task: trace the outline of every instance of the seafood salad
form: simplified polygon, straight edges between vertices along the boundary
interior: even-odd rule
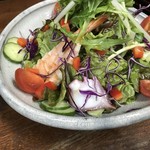
[[[32,95],[34,100],[42,109],[51,113],[69,116],[79,114],[77,115],[85,116],[89,115],[95,117],[99,117],[104,113],[110,113],[123,105],[127,105],[135,101],[138,94],[142,94],[145,96],[150,97],[150,16],[148,16],[139,24],[135,19],[135,15],[137,15],[141,12],[141,8],[132,14],[128,10],[129,7],[133,7],[134,1],[132,0],[79,0],[59,0],[55,5],[52,16],[53,17],[46,20],[41,28],[30,31],[30,35],[27,37],[12,37],[8,39],[4,45],[3,50],[4,56],[13,63],[20,63],[22,66],[15,71],[15,83],[17,87],[24,92]]]

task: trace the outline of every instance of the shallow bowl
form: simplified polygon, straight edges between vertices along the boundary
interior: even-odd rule
[[[150,118],[150,100],[147,98],[140,95],[137,99],[137,101],[129,105],[124,106],[118,109],[110,114],[106,114],[99,118],[89,117],[75,116],[69,117],[71,116],[65,116],[49,113],[44,111],[40,109],[39,105],[33,101],[31,95],[26,94],[21,91],[15,87],[13,83],[14,79],[14,73],[16,69],[20,67],[20,65],[9,62],[3,55],[2,49],[3,45],[8,38],[16,36],[20,36],[20,34],[26,38],[29,34],[29,29],[33,30],[42,26],[45,19],[49,19],[51,16],[55,1],[56,0],[48,0],[39,3],[27,9],[14,18],[6,27],[3,31],[0,36],[0,50],[1,48],[0,55],[0,93],[3,98],[9,106],[22,115],[36,122],[49,126],[66,129],[77,130],[99,130],[104,129],[115,128],[128,125],[145,120]],[[147,16],[142,13],[135,18],[140,22]],[[130,11],[134,11],[133,7]]]

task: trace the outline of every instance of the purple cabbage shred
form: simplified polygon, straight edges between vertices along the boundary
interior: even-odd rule
[[[150,51],[150,45],[149,41],[145,38],[143,38],[143,42],[146,44]]]
[[[63,36],[59,36],[58,33],[58,31],[56,30],[54,30],[52,35],[51,42],[55,42],[60,41],[63,39]]]
[[[92,96],[92,95],[101,97],[107,95],[105,94],[100,94],[94,91],[90,90],[87,90],[83,91],[85,90],[80,90],[80,93],[84,95],[88,95]]]
[[[82,75],[82,76],[86,76],[88,79],[88,72],[92,73],[91,72],[91,64],[90,66],[91,58],[89,57],[88,56],[86,62],[85,67],[80,68],[78,71],[78,73]]]
[[[30,58],[30,60],[34,58],[38,50],[38,47],[36,43],[35,42],[35,38],[31,41],[28,39],[27,38],[27,42],[26,49],[27,51],[30,55],[29,60]]]
[[[137,61],[132,57],[128,60],[128,75],[127,76],[129,80],[131,73],[133,65],[136,64],[142,67],[146,68],[149,67],[142,64]]]
[[[146,6],[141,6],[141,3],[139,6],[139,10],[138,8],[134,13],[133,11],[133,16],[136,16],[140,13],[144,11],[142,10],[145,10],[149,8],[150,6],[150,4]]]
[[[18,52],[19,54],[22,50],[26,50],[26,55],[25,53],[24,60],[27,56],[28,58],[28,52],[29,54],[29,60],[33,59],[37,53],[38,49],[38,46],[35,41],[36,37],[36,32],[29,30],[31,35],[33,38],[34,39],[30,40],[30,34],[27,39],[27,43],[25,47],[25,48],[20,49]]]

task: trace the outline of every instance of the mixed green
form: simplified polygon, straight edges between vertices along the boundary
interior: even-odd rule
[[[136,100],[137,95],[141,93],[150,97],[150,95],[143,92],[143,85],[141,88],[141,81],[148,81],[148,86],[150,87],[150,39],[149,35],[135,19],[133,15],[128,12],[128,7],[132,7],[135,1],[131,0],[73,0],[60,0],[55,6],[53,13],[53,17],[46,21],[42,28],[36,29],[32,31],[28,38],[22,41],[23,38],[12,38],[4,45],[4,53],[11,61],[21,63],[23,67],[16,70],[15,79],[18,87],[25,92],[32,94],[34,98],[43,110],[53,113],[65,115],[72,115],[79,114],[84,116],[89,115],[98,117],[103,113],[110,113],[122,105],[128,104]],[[29,86],[30,82],[25,75],[32,76],[33,74],[34,81],[31,80],[32,84],[35,83],[34,87]],[[35,81],[37,77],[38,83]],[[17,42],[19,40],[22,42]]]

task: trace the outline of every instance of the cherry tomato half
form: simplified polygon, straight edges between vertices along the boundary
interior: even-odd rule
[[[150,80],[149,80],[143,79],[145,80],[140,80],[140,92],[144,95],[148,97],[150,97]]]
[[[18,87],[18,88],[27,93],[34,94],[37,89],[42,85],[44,85],[44,81],[43,78],[38,75],[34,73],[33,68],[32,71],[30,71],[27,69],[18,68],[15,72],[15,78],[16,84]],[[35,71],[36,73],[36,70]]]
[[[142,26],[144,30],[148,32],[149,35],[150,33],[150,16],[147,17],[142,21],[141,26]]]
[[[133,48],[133,52],[134,58],[142,58],[144,54],[144,48],[140,46],[137,46]]]

